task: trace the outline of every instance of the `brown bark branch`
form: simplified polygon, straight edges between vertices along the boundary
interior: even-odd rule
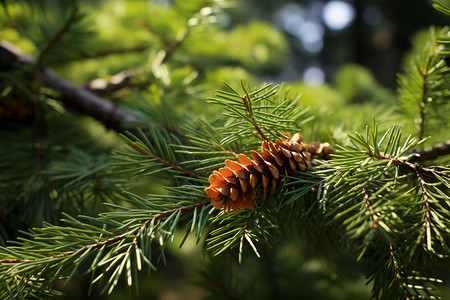
[[[435,159],[441,156],[449,155],[450,153],[450,140],[447,140],[447,141],[430,146],[420,150],[414,151],[418,155],[413,158],[412,157],[412,161],[422,161]]]
[[[88,55],[82,57],[86,58],[96,58],[103,57],[111,55],[124,54],[139,52],[142,52],[149,49],[148,45],[136,45],[136,46],[124,48],[116,47],[118,48],[113,48],[103,49],[96,52],[92,55]]]
[[[139,121],[135,116],[117,108],[111,103],[98,96],[85,88],[77,86],[70,82],[60,77],[50,68],[41,66],[36,68],[36,78],[47,86],[58,92],[60,96],[59,100],[73,109],[83,114],[92,116],[105,125],[105,127],[121,132],[125,129],[128,123],[135,123]],[[6,41],[0,41],[0,71],[6,71],[17,66],[17,64],[32,66],[36,66],[35,60]]]
[[[84,88],[76,86],[68,81],[59,77],[54,71],[49,68],[45,67],[44,68],[40,68],[38,74],[43,82],[51,88],[59,92],[61,96],[59,100],[79,112],[93,117],[102,123],[108,128],[110,128],[120,132],[124,130],[126,126],[126,123],[134,123],[139,121],[135,116],[128,113],[117,108],[111,103]]]
[[[422,167],[422,166],[414,164],[410,162],[378,154],[366,152],[366,155],[376,158],[380,160],[391,160],[393,165],[394,165],[398,166],[415,174],[421,173],[434,174],[438,174],[438,175],[443,177],[450,178],[450,174],[445,173],[435,169]]]
[[[84,87],[88,90],[98,95],[107,95],[114,92],[129,86],[130,81],[135,75],[133,71],[126,70],[118,73],[114,75],[108,80],[102,78],[98,78],[87,83]]]

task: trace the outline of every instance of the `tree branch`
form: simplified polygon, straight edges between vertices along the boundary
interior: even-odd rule
[[[118,73],[114,75],[108,80],[102,78],[98,78],[91,81],[84,86],[88,90],[98,95],[107,95],[123,88],[129,86],[129,81],[135,76],[134,72],[127,70]]]
[[[410,300],[410,298],[406,295],[408,294],[405,290],[404,283],[404,279],[401,273],[399,264],[398,264],[393,247],[391,243],[389,243],[389,258],[392,260],[395,274],[396,279],[397,278],[400,290],[402,290],[405,296],[405,300]]]
[[[420,161],[431,160],[437,158],[441,156],[448,155],[450,154],[450,140],[447,140],[447,141],[433,145],[417,151],[414,153],[419,154],[411,159],[413,160],[411,161]]]
[[[84,88],[76,86],[73,84],[57,76],[58,75],[49,68],[45,67],[38,70],[42,81],[51,88],[59,92],[61,96],[59,100],[79,112],[93,117],[105,125],[105,127],[113,129],[120,132],[124,131],[127,123],[139,122],[135,116],[130,114],[115,107],[112,103],[105,100]]]
[[[60,94],[59,100],[75,110],[83,114],[90,115],[105,125],[105,127],[121,132],[125,129],[127,123],[134,123],[139,121],[135,116],[128,113],[117,108],[111,103],[98,96],[85,88],[77,86],[70,82],[61,78],[51,69],[47,67],[41,66],[36,69],[36,75],[37,79]],[[22,65],[36,66],[35,60],[6,41],[0,40],[0,71],[6,71],[12,68],[16,68],[17,64]]]
[[[244,94],[241,98],[243,102],[245,108],[246,108],[248,115],[251,119],[252,120],[252,124],[256,130],[263,140],[268,140],[268,139],[262,131],[260,127],[259,127],[253,114],[250,106],[247,94]]]
[[[363,190],[363,199],[364,203],[369,211],[370,214],[372,219],[372,223],[369,228],[376,229],[378,228],[378,217],[376,213],[374,213],[374,210],[372,205],[369,200],[369,196],[367,193],[365,187]]]
[[[425,206],[425,222],[424,220],[425,231],[421,238],[422,242],[426,238],[427,242],[426,243],[428,249],[430,250],[432,249],[431,240],[431,217],[430,212],[431,210],[429,201],[428,192],[425,181],[422,174],[418,171],[416,174],[418,178],[423,195],[423,198]]]
[[[419,110],[420,110],[420,114],[419,135],[419,139],[420,141],[423,137],[424,133],[425,121],[425,111],[427,100],[426,101],[427,95],[427,82],[428,70],[430,62],[430,59],[427,59],[427,61],[426,66],[422,72],[422,79],[421,77],[422,89],[421,100]]]
[[[63,27],[59,30],[56,33],[53,37],[47,44],[45,48],[41,51],[37,59],[36,64],[37,66],[41,66],[43,60],[48,54],[51,50],[56,44],[64,35],[71,27],[73,25],[77,18],[76,10],[73,9],[69,17]]]
[[[444,177],[449,178],[450,178],[450,174],[445,173],[435,169],[422,167],[422,166],[411,163],[403,160],[397,159],[390,157],[373,153],[367,152],[366,151],[366,155],[376,158],[380,160],[391,160],[393,165],[395,165],[416,174],[420,173],[437,174]]]
[[[73,250],[64,252],[57,255],[51,256],[55,258],[69,256],[84,250],[100,248],[106,245],[109,245],[121,240],[128,236],[136,236],[141,229],[150,225],[154,219],[154,225],[158,224],[163,218],[167,217],[176,212],[180,210],[182,213],[190,211],[198,207],[202,207],[211,203],[210,200],[206,200],[206,201],[195,203],[191,205],[183,207],[177,208],[162,212],[156,215],[152,218],[148,219],[137,228],[131,230],[103,241],[87,245],[77,250]],[[0,264],[7,264],[26,263],[33,262],[42,258],[38,258],[36,259],[1,259]],[[133,244],[135,243],[133,240]]]
[[[127,142],[129,145],[138,151],[154,159],[160,163],[168,167],[170,167],[185,174],[190,177],[195,178],[199,178],[199,176],[185,169],[180,167],[174,162],[169,161],[165,160],[158,156],[144,149],[134,142]]]

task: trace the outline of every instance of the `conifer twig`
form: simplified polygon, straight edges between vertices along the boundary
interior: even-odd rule
[[[163,60],[162,58],[162,63],[163,63],[169,60],[171,57],[174,51],[180,47],[184,41],[188,36],[190,32],[189,27],[187,27],[181,35],[181,36],[176,39],[170,44],[165,48],[165,54]]]
[[[184,132],[178,128],[175,127],[171,125],[167,122],[165,121],[161,121],[160,123],[162,127],[180,137],[187,141],[187,138]]]
[[[61,40],[66,32],[69,30],[76,20],[77,18],[76,10],[74,9],[70,12],[70,16],[67,20],[62,28],[56,32],[56,33],[52,38],[47,44],[45,48],[41,51],[38,57],[36,62],[36,66],[40,67],[44,58],[48,55],[57,42]]]
[[[430,61],[430,59],[427,59],[426,67],[424,69],[422,73],[422,79],[421,77],[422,85],[422,90],[420,106],[420,114],[419,135],[419,139],[420,141],[423,137],[424,133],[425,119],[425,111],[427,100],[426,102],[427,94],[427,81],[428,69]]]
[[[188,176],[194,178],[199,178],[199,176],[177,165],[176,162],[172,162],[165,160],[158,156],[144,149],[134,142],[128,141],[127,143],[135,149],[144,154],[147,155],[153,159],[166,166],[169,167],[173,168],[173,169],[184,173]]]
[[[154,225],[158,224],[163,218],[167,217],[176,212],[179,211],[182,213],[190,211],[198,207],[202,207],[206,205],[210,204],[210,199],[202,202],[192,204],[192,205],[181,207],[176,208],[166,211],[160,213],[142,223],[139,227],[123,233],[119,235],[106,240],[100,242],[87,245],[77,250],[73,250],[64,252],[53,256],[54,258],[68,256],[84,250],[91,249],[95,249],[103,247],[103,246],[112,244],[123,239],[128,236],[132,235],[136,236],[142,228],[149,226],[153,222]],[[1,259],[0,264],[23,263],[32,262],[40,259]]]
[[[373,212],[373,208],[372,205],[369,200],[369,196],[367,193],[365,187],[363,190],[363,199],[365,204],[368,209],[372,219],[372,223],[370,226],[370,228],[377,229],[378,225],[378,216]]]
[[[432,245],[431,244],[431,217],[430,212],[431,210],[429,201],[428,192],[425,181],[422,174],[420,172],[416,172],[416,174],[419,180],[420,186],[422,190],[424,203],[425,205],[425,221],[424,223],[425,227],[425,231],[421,238],[422,242],[428,235],[427,242],[427,249],[431,249]]]
[[[121,48],[120,46],[113,48],[109,48],[100,50],[96,52],[92,55],[85,55],[81,57],[90,58],[98,58],[107,56],[111,55],[124,54],[138,52],[142,52],[148,49],[148,45],[135,45],[137,46],[127,47],[123,47]]]
[[[397,159],[379,154],[366,152],[366,155],[382,160],[391,160],[393,164],[402,167],[402,168],[407,170],[416,174],[421,172],[433,174],[437,174],[444,177],[450,178],[450,174],[445,173],[437,170],[436,169],[421,167],[423,166],[413,164],[409,162],[403,160]]]
[[[405,300],[410,300],[410,299],[407,295],[406,290],[405,292],[404,281],[403,276],[402,276],[400,271],[400,267],[395,256],[394,250],[392,245],[393,244],[389,243],[389,258],[392,259],[395,273],[396,278],[399,280],[399,284],[400,290],[402,290],[403,291],[405,296]]]
[[[241,98],[243,102],[245,108],[246,108],[248,115],[251,119],[252,124],[256,130],[263,140],[268,140],[268,139],[262,131],[260,127],[258,125],[250,107],[250,105],[248,99],[247,94],[244,94]]]

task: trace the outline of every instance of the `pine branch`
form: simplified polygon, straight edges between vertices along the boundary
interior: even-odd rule
[[[292,100],[285,99],[287,91],[285,86],[275,86],[269,84],[258,89],[251,89],[246,83],[241,80],[242,95],[228,84],[224,83],[230,91],[216,91],[216,98],[209,98],[209,102],[219,105],[225,110],[224,115],[230,119],[229,125],[225,128],[227,131],[227,135],[221,142],[222,146],[240,140],[258,137],[263,140],[274,139],[281,137],[287,132],[298,132],[301,125],[309,120],[305,115],[308,111],[297,103],[300,97]]]
[[[441,176],[446,177],[450,179],[450,175],[448,174],[432,168],[426,168],[419,165],[413,164],[407,161],[401,159],[389,157],[384,155],[367,152],[365,154],[371,157],[373,157],[382,160],[389,160],[393,163],[391,164],[398,166],[415,174],[419,177],[422,176],[422,173],[437,174]]]
[[[444,141],[446,142],[436,144],[432,146],[426,147],[423,149],[415,151],[414,152],[416,155],[412,157],[411,161],[422,161],[435,159],[442,156],[449,155],[450,153],[450,140]]]
[[[61,29],[57,31],[47,44],[45,48],[41,51],[35,63],[38,68],[42,65],[42,62],[45,58],[52,50],[57,43],[61,40],[66,32],[70,30],[70,29],[80,17],[76,8],[72,7],[71,10],[70,15]]]
[[[42,81],[50,87],[60,93],[60,97],[59,100],[79,112],[93,117],[97,120],[104,124],[106,128],[110,128],[115,130],[121,132],[126,128],[128,123],[135,123],[139,121],[136,117],[122,110],[117,108],[110,102],[106,101],[85,89],[74,85],[68,81],[61,78],[49,68],[42,68],[38,71]]]
[[[425,110],[427,102],[427,97],[428,97],[427,93],[428,87],[427,78],[429,66],[431,62],[431,58],[427,58],[427,60],[423,69],[422,74],[421,83],[422,81],[422,89],[419,113],[420,117],[419,118],[420,122],[419,123],[419,131],[418,136],[419,140],[423,139],[424,134],[425,120]],[[434,49],[430,51],[434,52]]]
[[[357,134],[351,137],[352,147],[344,148],[331,160],[320,167],[319,174],[327,175],[319,202],[324,211],[327,226],[339,225],[343,231],[341,240],[348,245],[354,245],[357,250],[358,260],[362,261],[368,278],[374,282],[373,297],[412,299],[416,297],[431,297],[433,293],[432,285],[440,282],[433,277],[430,269],[421,265],[420,255],[428,255],[430,265],[442,263],[442,258],[447,256],[450,250],[447,241],[449,237],[448,230],[448,219],[450,175],[448,168],[426,168],[408,161],[412,156],[402,156],[418,143],[416,139],[409,137],[402,143],[401,132],[398,128],[389,129],[379,141],[376,122],[371,129],[367,128],[365,135]]]
[[[161,62],[163,63],[169,60],[174,52],[180,47],[188,36],[190,32],[190,27],[187,27],[178,38],[165,48],[165,53],[164,57]]]
[[[142,69],[140,68],[133,70],[126,70],[113,75],[108,81],[102,78],[95,79],[84,86],[91,91],[99,95],[106,95],[126,87],[130,86],[129,81],[136,76],[136,74],[142,73]],[[167,42],[165,37],[157,34],[162,41],[162,44],[169,44],[164,47],[164,54],[159,64],[167,63],[171,58],[174,52],[181,47],[184,42],[191,32],[191,25],[187,24],[186,28],[184,28],[175,40],[170,43]],[[141,52],[149,48],[146,46],[137,46],[131,49],[109,49],[98,52],[95,55],[86,57],[96,57],[105,56],[113,54],[119,54],[131,52]],[[203,5],[199,9],[199,11],[203,8],[210,6],[212,3],[209,1],[205,1]],[[191,17],[187,19],[190,20],[200,13],[197,11],[193,13]],[[145,86],[149,85],[151,83],[146,81]],[[142,86],[144,83],[138,83],[137,86]]]
[[[407,121],[416,128],[418,138],[421,139],[431,132],[439,132],[441,127],[445,127],[448,122],[448,111],[449,107],[448,96],[449,88],[448,79],[449,69],[446,59],[449,53],[445,51],[448,38],[448,28],[436,29],[431,27],[427,35],[418,35],[411,53],[405,58],[403,74],[398,74],[399,92],[401,107],[401,113],[407,117]],[[449,138],[445,135],[443,139]]]
[[[119,47],[115,48],[111,48],[103,49],[97,51],[91,55],[85,55],[81,57],[86,58],[98,58],[108,56],[110,55],[125,54],[131,53],[138,52],[138,53],[143,52],[149,49],[148,45],[138,45],[130,47],[125,48],[121,48],[120,45],[116,45]]]
[[[369,200],[369,194],[367,193],[365,188],[363,188],[363,199],[364,203],[369,211],[370,214],[372,219],[372,222],[370,226],[372,228],[377,229],[378,225],[378,217],[374,210],[374,209],[370,201]]]
[[[66,80],[61,78],[51,69],[47,67],[42,66],[36,69],[37,79],[49,87],[59,92],[60,96],[59,100],[79,112],[93,117],[105,125],[105,127],[121,132],[127,127],[127,123],[135,123],[139,120],[134,116],[113,106],[111,103],[101,98],[84,88],[77,86]],[[0,41],[0,70],[6,70],[13,67],[17,67],[15,63],[20,63],[26,66],[35,66],[36,62],[33,59],[5,41]]]
[[[167,167],[173,168],[173,169],[181,172],[192,178],[200,178],[198,175],[191,172],[178,166],[175,162],[171,162],[163,159],[151,153],[144,149],[134,142],[128,141],[127,143],[135,149],[144,154],[147,155],[158,162]]]
[[[427,188],[427,184],[423,176],[420,172],[417,172],[416,174],[418,178],[421,190],[422,190],[423,198],[425,206],[425,220],[424,225],[425,229],[424,233],[421,238],[421,242],[426,239],[426,244],[428,249],[430,250],[432,249],[431,240],[432,235],[431,234],[431,216],[430,212],[431,210],[429,201],[429,193]]]
[[[249,103],[247,100],[247,93],[242,96],[242,100],[245,107],[248,113],[248,115],[251,119],[251,122],[255,129],[258,133],[262,139],[267,141],[268,139],[262,131],[258,125],[250,107]]]
[[[130,80],[135,77],[134,72],[126,70],[118,73],[112,76],[108,80],[101,78],[96,79],[89,82],[84,87],[90,91],[98,95],[107,95],[115,92],[122,89],[130,86]]]
[[[404,279],[400,269],[400,265],[397,260],[393,247],[391,243],[389,243],[389,258],[393,263],[394,274],[395,278],[393,282],[398,281],[397,285],[398,285],[399,290],[403,292],[402,293],[405,298],[405,300],[410,300],[409,293],[406,291],[405,286],[405,279]]]
[[[137,229],[133,229],[122,234],[118,235],[106,240],[96,243],[87,245],[79,249],[75,250],[67,251],[54,256],[55,257],[63,257],[73,255],[88,249],[96,249],[113,244],[122,240],[126,237],[130,236],[134,236],[133,244],[135,244],[136,237],[139,232],[150,225],[156,226],[161,220],[170,216],[178,211],[182,213],[189,212],[197,208],[200,208],[211,203],[208,199],[206,201],[195,203],[191,205],[183,207],[179,207],[159,213],[152,218],[147,220],[140,225]],[[9,264],[26,263],[35,261],[40,259],[0,259],[0,264]]]
[[[196,224],[198,228],[196,235],[199,240],[202,236],[209,212],[206,208],[210,205],[210,201],[190,202],[187,206],[185,201],[180,201],[180,195],[188,194],[192,195],[192,190],[188,192],[177,191],[182,193],[171,197],[173,203],[167,202],[170,198],[162,196],[161,205],[132,194],[129,200],[142,209],[121,207],[122,212],[114,212],[101,214],[99,218],[85,217],[93,223],[83,223],[71,217],[65,221],[69,226],[64,227],[49,225],[28,234],[32,239],[25,238],[15,246],[6,248],[0,246],[0,253],[3,258],[0,260],[1,296],[7,289],[19,295],[25,293],[47,294],[53,292],[51,288],[54,282],[59,279],[66,279],[66,283],[70,280],[83,261],[91,260],[91,265],[87,272],[92,274],[92,280],[97,269],[102,268],[102,271],[91,284],[106,276],[111,276],[105,285],[103,291],[109,293],[113,290],[124,270],[128,285],[131,285],[136,278],[137,274],[133,269],[141,270],[143,262],[153,269],[156,269],[151,261],[151,246],[154,239],[159,241],[161,257],[164,261],[164,248],[169,239],[173,240],[174,235],[179,223],[192,223],[186,237]],[[20,286],[15,286],[15,278],[23,278],[28,284]],[[136,257],[132,259],[130,255],[135,253]],[[39,278],[46,278],[40,282]],[[199,217],[197,223],[195,216]]]

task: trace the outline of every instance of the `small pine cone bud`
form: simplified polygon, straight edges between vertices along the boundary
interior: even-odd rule
[[[295,176],[297,171],[305,171],[307,167],[311,166],[310,160],[313,155],[322,155],[330,152],[332,148],[327,143],[323,144],[318,143],[311,146],[304,142],[302,137],[298,132],[291,137],[278,139],[274,142],[263,140],[261,147],[261,154],[255,151],[250,152],[252,156],[253,160],[242,154],[237,155],[238,162],[227,160],[225,162],[225,167],[213,172],[209,178],[210,186],[205,189],[205,193],[211,198],[212,205],[217,209],[224,208],[227,213],[232,209],[237,213],[243,208],[254,208],[254,202],[252,198],[256,196],[255,189],[262,188],[264,199],[276,188],[278,180],[281,174],[288,176]]]
[[[314,141],[309,143],[309,150],[311,154],[315,157],[317,157],[328,160],[331,159],[331,154],[335,154],[336,152],[334,148],[328,143],[321,143],[317,141]]]

